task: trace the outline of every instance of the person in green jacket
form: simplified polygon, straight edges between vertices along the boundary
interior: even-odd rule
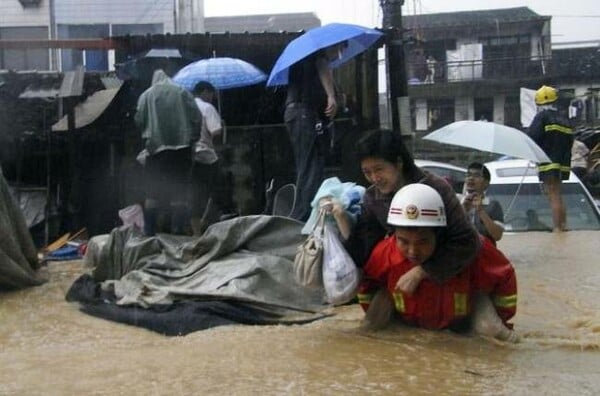
[[[141,136],[144,143],[144,149],[138,156],[138,160],[144,164],[146,181],[144,209],[144,233],[149,236],[161,231],[169,231],[175,234],[183,234],[188,231],[189,215],[188,199],[192,156],[191,147],[199,137],[202,125],[202,115],[191,93],[173,83],[163,70],[158,69],[154,73],[151,87],[142,93],[138,99],[135,121],[141,132]],[[170,213],[170,227],[162,227],[160,219],[164,218]]]

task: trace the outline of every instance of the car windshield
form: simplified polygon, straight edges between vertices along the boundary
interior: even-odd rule
[[[543,192],[540,184],[522,184],[519,189],[519,184],[500,184],[490,185],[487,191],[487,197],[499,201],[504,213],[505,227],[506,231],[552,231],[552,219],[550,205],[547,197]],[[567,211],[567,227],[571,230],[600,230],[600,216],[594,207],[595,203],[586,195],[581,185],[574,183],[562,183],[562,193]],[[519,190],[516,198],[514,198],[517,189]]]

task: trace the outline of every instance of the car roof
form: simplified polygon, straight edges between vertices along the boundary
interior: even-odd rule
[[[453,170],[465,173],[467,172],[467,169],[462,167],[456,166],[448,163],[430,160],[415,159],[414,161],[416,165],[420,168],[425,167],[439,167]]]
[[[526,183],[539,183],[537,168],[537,164],[531,161],[522,159],[513,159],[507,160],[495,161],[484,163],[490,172],[491,177],[490,184],[503,184]],[[569,179],[562,182],[566,183],[579,183],[579,181],[572,171],[570,174]]]

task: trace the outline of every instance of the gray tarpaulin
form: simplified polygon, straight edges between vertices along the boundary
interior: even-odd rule
[[[93,275],[95,282],[101,282],[104,289],[113,288],[118,304],[148,307],[188,299],[220,299],[254,304],[261,309],[288,316],[309,317],[325,309],[322,290],[307,290],[296,283],[292,267],[296,248],[306,238],[299,233],[303,224],[291,219],[282,217],[257,215],[241,217],[214,224],[201,237],[195,238],[160,234],[154,237],[146,237],[130,226],[114,229],[99,249],[92,249],[94,257],[86,257],[86,261],[94,266]]]
[[[14,289],[42,284],[44,281],[36,271],[39,266],[37,256],[37,252],[26,224],[25,219],[19,208],[11,195],[9,188],[0,168],[0,290],[5,289]]]

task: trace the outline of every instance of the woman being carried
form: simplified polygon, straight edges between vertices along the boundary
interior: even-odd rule
[[[387,217],[392,197],[404,185],[412,183],[421,183],[431,186],[440,194],[444,203],[447,219],[447,226],[440,232],[436,248],[430,258],[401,276],[398,282],[399,289],[411,295],[423,279],[429,278],[437,282],[442,282],[459,273],[472,263],[480,248],[480,241],[477,233],[468,220],[462,207],[452,187],[443,179],[433,174],[422,171],[415,164],[412,156],[403,143],[400,135],[387,130],[376,130],[369,133],[358,142],[356,148],[362,172],[370,185],[363,198],[362,209],[352,233],[346,245],[356,264],[362,267],[367,260],[374,246],[387,235],[394,231],[387,223]]]

